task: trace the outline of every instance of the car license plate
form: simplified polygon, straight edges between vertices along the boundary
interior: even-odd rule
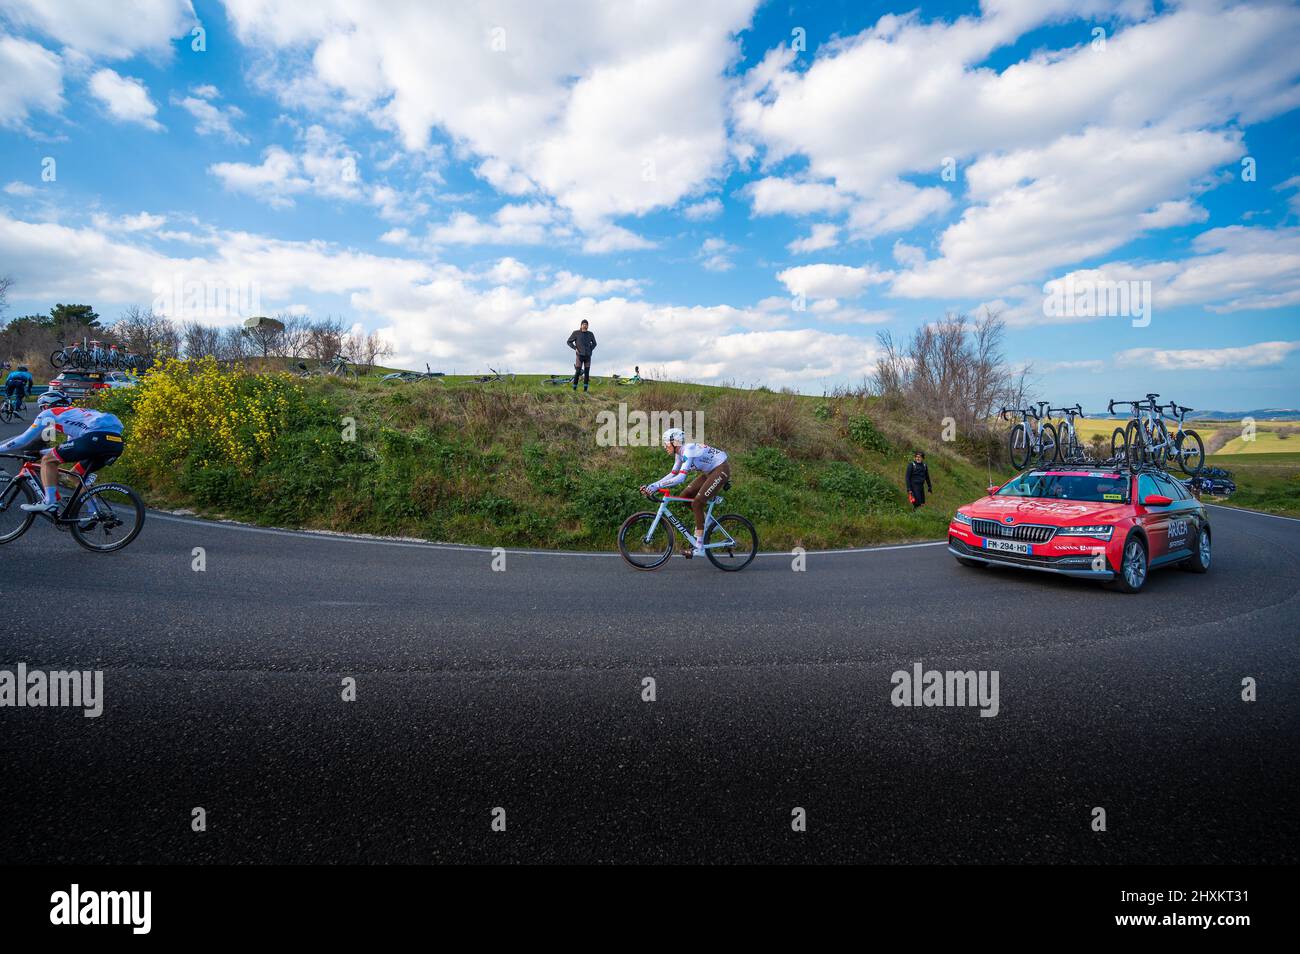
[[[1022,554],[1032,554],[1032,544],[1001,540],[983,539],[984,549],[995,551]]]

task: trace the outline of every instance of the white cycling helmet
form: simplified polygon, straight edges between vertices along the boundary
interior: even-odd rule
[[[662,443],[667,444],[675,442],[684,445],[686,438],[684,431],[679,428],[671,428],[662,433]]]
[[[38,409],[44,410],[51,407],[71,405],[71,400],[66,393],[57,389],[50,389],[40,395],[37,401]]]

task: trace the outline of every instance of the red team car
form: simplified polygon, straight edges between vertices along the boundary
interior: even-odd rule
[[[1211,532],[1206,509],[1180,482],[1159,471],[1094,470],[1046,467],[1023,472],[985,497],[958,509],[949,527],[949,551],[965,566],[997,565],[1033,569],[1077,578],[1105,581],[1123,592],[1134,593],[1142,589],[1151,568],[1176,564],[1195,573],[1207,572],[1211,557]]]

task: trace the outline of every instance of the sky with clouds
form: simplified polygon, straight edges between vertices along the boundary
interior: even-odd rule
[[[568,365],[567,333],[586,317],[600,340],[596,371],[649,371],[678,379],[794,387],[809,393],[863,381],[883,330],[900,337],[949,313],[996,309],[1009,323],[1008,356],[1034,365],[1041,397],[1088,407],[1151,390],[1207,410],[1300,406],[1300,7],[1293,3],[1146,3],[1135,0],[987,0],[977,3],[535,0],[430,3],[417,0],[113,0],[0,0],[0,275],[12,276],[9,316],[48,309],[56,301],[90,302],[107,318],[186,283],[257,290],[260,311],[331,315],[389,337],[397,364],[460,371],[558,372]],[[1150,320],[1043,312],[1050,291],[1095,281],[1151,283]],[[166,301],[173,318],[195,317],[185,301]]]

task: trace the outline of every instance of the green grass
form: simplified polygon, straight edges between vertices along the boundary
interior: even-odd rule
[[[1217,502],[1239,507],[1290,516],[1300,517],[1300,451],[1283,453],[1256,453],[1211,455],[1208,460],[1208,465],[1232,471],[1238,490],[1231,498]]]
[[[467,376],[397,385],[378,384],[378,373],[360,381],[326,378],[300,382],[307,397],[269,453],[247,474],[225,466],[197,466],[201,437],[178,467],[147,469],[129,452],[114,470],[144,492],[152,505],[175,506],[262,524],[410,536],[466,544],[609,550],[625,517],[647,506],[636,487],[664,476],[673,461],[659,446],[657,429],[650,434],[651,446],[598,446],[599,411],[686,411],[703,413],[703,439],[728,451],[733,463],[733,487],[726,495],[725,511],[743,514],[757,524],[763,549],[827,548],[942,538],[954,508],[984,494],[987,468],[974,466],[951,446],[923,436],[940,431],[891,415],[871,400],[849,397],[828,398],[667,382],[620,386],[595,378],[589,394],[543,384],[539,374],[479,386]],[[913,514],[901,481],[914,447],[926,450],[936,491],[922,510]],[[130,441],[130,399],[114,395],[108,399],[126,422]],[[344,420],[356,420],[356,441],[343,440]]]

